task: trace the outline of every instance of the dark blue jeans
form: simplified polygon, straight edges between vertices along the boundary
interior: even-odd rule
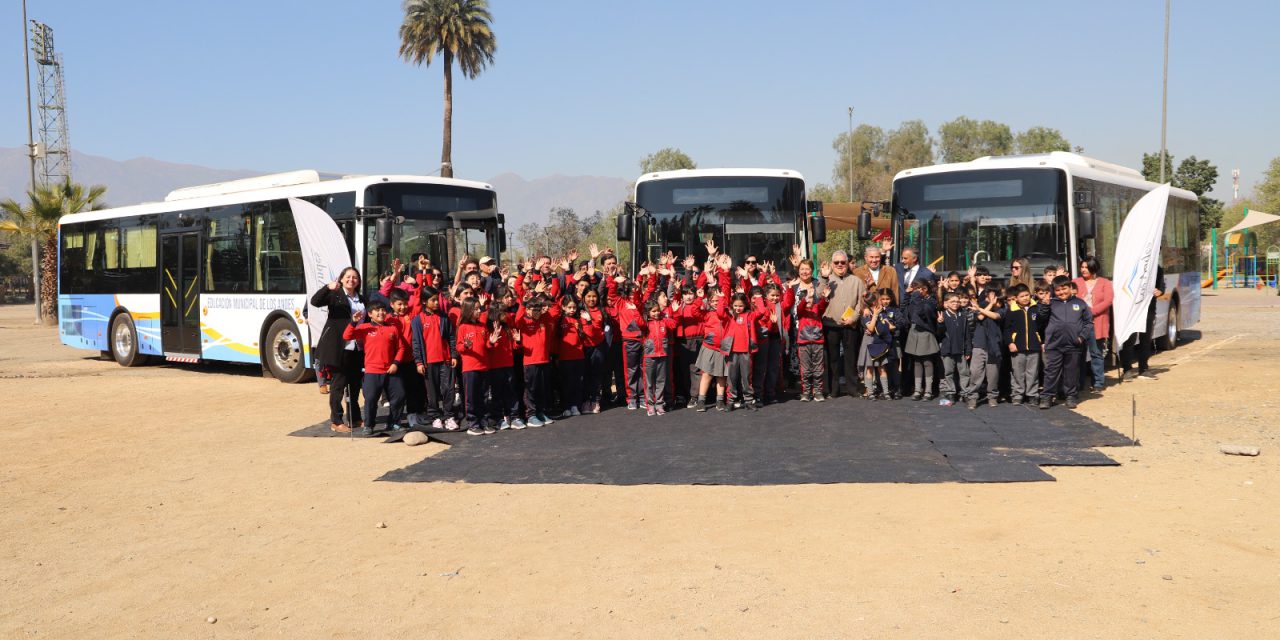
[[[404,395],[403,382],[399,376],[394,374],[378,374],[364,373],[362,391],[365,400],[364,413],[364,425],[373,431],[375,427],[375,421],[384,393],[390,405],[387,423],[388,427],[399,424],[404,404]]]

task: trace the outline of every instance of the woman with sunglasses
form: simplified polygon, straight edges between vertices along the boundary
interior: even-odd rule
[[[1008,288],[1019,284],[1023,284],[1034,291],[1035,279],[1031,271],[1029,260],[1024,257],[1013,260],[1010,266],[1010,271],[1011,275],[1008,284]]]

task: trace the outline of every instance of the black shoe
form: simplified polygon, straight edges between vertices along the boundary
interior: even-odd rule
[[[930,401],[934,398],[933,394],[929,393],[925,393],[922,397],[923,402],[924,401]]]
[[[720,399],[718,399],[715,406],[716,410],[720,412],[726,412],[726,405],[724,401]]]
[[[1039,403],[1039,408],[1042,410],[1046,410],[1051,408],[1052,404],[1051,399],[1046,396],[1041,396]]]
[[[1074,409],[1078,407],[1078,402],[1076,398],[1072,396],[1070,396],[1066,399],[1065,404],[1066,408],[1070,409]]]
[[[696,398],[691,397],[688,401],[686,408],[691,409],[695,409],[699,411],[705,411],[704,401],[703,403]]]
[[[698,398],[693,401],[694,403],[694,409],[698,412],[706,412],[707,409],[705,399],[703,398]]]
[[[354,430],[353,433],[355,437],[371,437],[373,434],[372,430],[367,426],[363,426],[359,428]]]
[[[922,400],[923,396],[922,392],[917,391],[911,395],[911,399],[914,401],[918,401]]]

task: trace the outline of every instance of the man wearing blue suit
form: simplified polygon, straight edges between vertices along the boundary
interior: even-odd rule
[[[912,247],[907,247],[901,250],[901,262],[895,268],[898,274],[899,292],[899,301],[903,300],[909,284],[915,280],[935,281],[935,274],[928,268],[919,264],[916,249]]]
[[[911,247],[904,247],[901,252],[901,262],[894,266],[898,276],[899,290],[899,304],[903,304],[909,284],[917,280],[934,281],[936,276],[930,269],[919,264],[917,250]],[[915,391],[909,388],[911,384],[911,377],[908,373],[913,365],[912,357],[904,352],[901,359],[903,375],[899,376],[900,384],[899,391],[904,397]],[[905,337],[907,332],[903,330],[901,341],[905,347]],[[924,393],[932,393],[932,390],[926,389]],[[940,298],[936,298],[940,304]]]

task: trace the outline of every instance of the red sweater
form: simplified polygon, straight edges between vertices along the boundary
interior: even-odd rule
[[[525,308],[522,304],[515,317],[514,326],[521,332],[521,346],[524,366],[550,363],[551,351],[556,344],[554,335],[556,322],[559,315],[559,305],[551,305],[536,321],[528,316]]]
[[[488,367],[487,351],[489,334],[484,324],[465,323],[458,326],[456,347],[461,360],[463,372],[474,371],[486,371]]]
[[[446,338],[448,332],[442,332],[444,325],[450,321],[446,315],[437,313],[430,313],[425,311],[414,317],[421,333],[420,339],[423,349],[421,356],[424,359],[417,364],[433,364],[448,361],[453,357]],[[413,322],[411,321],[411,334]],[[415,359],[419,356],[416,352]]]
[[[386,374],[390,365],[403,360],[406,348],[400,333],[399,325],[395,323],[381,324],[366,323],[358,325],[346,325],[343,336],[344,340],[356,340],[362,345],[365,353],[364,362],[364,372],[371,374]]]
[[[585,358],[584,348],[591,330],[592,325],[602,321],[602,316],[593,316],[587,311],[581,311],[573,316],[561,315],[558,324],[559,341],[557,347],[557,352],[560,360],[565,361],[581,360]],[[602,325],[595,330],[602,336],[603,332]],[[583,319],[582,314],[587,314],[588,320]]]
[[[605,323],[609,322],[608,314],[602,308],[598,307],[594,309],[585,309],[586,312],[590,314],[592,320],[588,323],[584,322],[583,327],[585,337],[584,344],[585,347],[596,347],[603,343],[605,335],[604,329]]]
[[[674,317],[677,323],[676,336],[680,338],[701,338],[703,334],[703,323],[706,315],[703,305],[703,299],[695,298],[693,302],[688,304],[681,303],[679,310],[675,312]]]
[[[818,296],[816,302],[810,305],[808,296],[806,296],[801,298],[796,308],[797,324],[797,345],[812,344],[824,344],[822,317],[828,307],[828,299]],[[796,296],[794,288],[788,288],[785,295],[790,300],[794,300]]]
[[[411,321],[412,315],[406,316],[389,315],[386,324],[392,324],[396,326],[401,334],[401,338],[404,351],[403,357],[396,362],[403,364],[411,364],[413,361],[412,344]]]
[[[508,368],[512,367],[514,363],[514,352],[515,346],[512,339],[510,329],[503,331],[497,343],[487,343],[487,353],[486,355],[488,370]]]

